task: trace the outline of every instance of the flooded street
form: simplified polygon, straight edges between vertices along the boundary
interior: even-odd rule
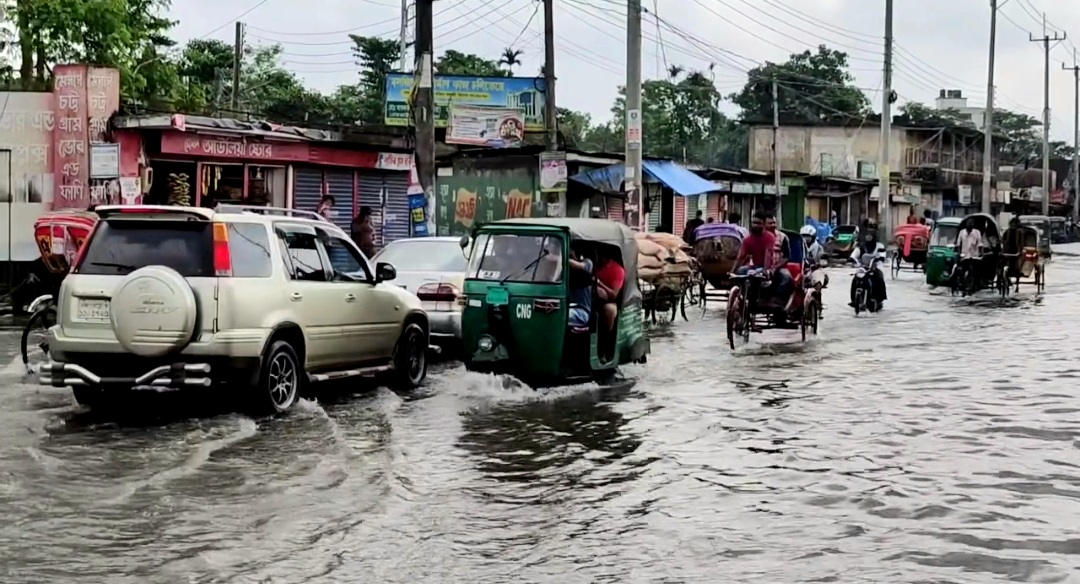
[[[402,397],[386,390],[309,401],[287,418],[257,421],[235,414],[189,417],[138,426],[86,419],[66,391],[22,385],[16,331],[0,331],[0,461],[0,582],[11,583],[67,582],[162,583],[675,582],[1080,582],[1080,403],[1077,399],[1080,298],[1080,257],[1057,254],[1049,269],[1046,295],[1035,302],[1030,287],[1005,306],[994,300],[967,301],[924,288],[920,274],[904,273],[890,287],[885,313],[855,317],[845,305],[850,271],[834,269],[820,338],[802,346],[795,332],[768,332],[734,353],[727,348],[721,313],[657,333],[648,365],[626,369],[639,383],[618,393],[585,387],[538,393],[446,365],[433,372],[424,391]],[[1059,248],[1080,254],[1080,244]]]

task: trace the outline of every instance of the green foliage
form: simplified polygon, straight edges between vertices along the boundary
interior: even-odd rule
[[[435,73],[442,75],[465,75],[495,77],[506,77],[510,75],[508,71],[501,69],[499,62],[485,59],[476,55],[463,53],[453,50],[447,50],[435,63]]]
[[[852,85],[854,78],[848,70],[848,54],[821,45],[816,52],[807,51],[791,55],[788,61],[779,64],[768,62],[749,71],[749,80],[741,91],[730,96],[731,101],[742,109],[742,119],[758,121],[772,119],[772,81],[778,82],[778,110],[782,120],[823,121],[865,116],[871,111],[869,101],[860,89]]]
[[[382,123],[384,116],[384,108],[387,74],[394,71],[401,58],[400,44],[397,40],[349,35],[354,43],[353,52],[360,67],[360,80],[358,86],[351,88],[349,93],[341,94],[345,87],[341,88],[338,98],[342,106],[355,111],[345,119],[371,124]],[[344,103],[347,94],[355,96],[356,103]]]

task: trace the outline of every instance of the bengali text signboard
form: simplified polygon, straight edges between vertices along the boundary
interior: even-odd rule
[[[54,97],[56,124],[54,131],[54,148],[53,167],[57,188],[53,208],[86,208],[90,205],[88,157],[89,146],[87,88],[87,65],[57,65],[54,69]]]
[[[544,80],[539,78],[449,76],[435,75],[434,96],[436,108],[436,127],[447,127],[451,104],[470,106],[482,106],[513,109],[521,112],[526,131],[544,131]],[[411,125],[410,112],[411,96],[416,80],[412,74],[391,73],[387,77],[386,87],[385,120],[386,125],[401,126]]]

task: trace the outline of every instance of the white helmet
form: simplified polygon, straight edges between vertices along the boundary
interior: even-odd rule
[[[817,237],[817,230],[811,225],[804,225],[800,230],[800,236],[810,236]]]

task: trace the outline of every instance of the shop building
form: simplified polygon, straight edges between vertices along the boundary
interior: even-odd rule
[[[361,144],[346,143],[334,132],[253,122],[175,114],[153,116],[119,117],[113,121],[114,132],[128,148],[138,148],[140,173],[139,198],[144,204],[183,204],[208,207],[223,203],[283,207],[315,211],[325,195],[335,199],[331,219],[348,233],[352,221],[363,205],[372,208],[377,245],[411,236],[407,192],[414,157],[407,151],[385,151]]]

